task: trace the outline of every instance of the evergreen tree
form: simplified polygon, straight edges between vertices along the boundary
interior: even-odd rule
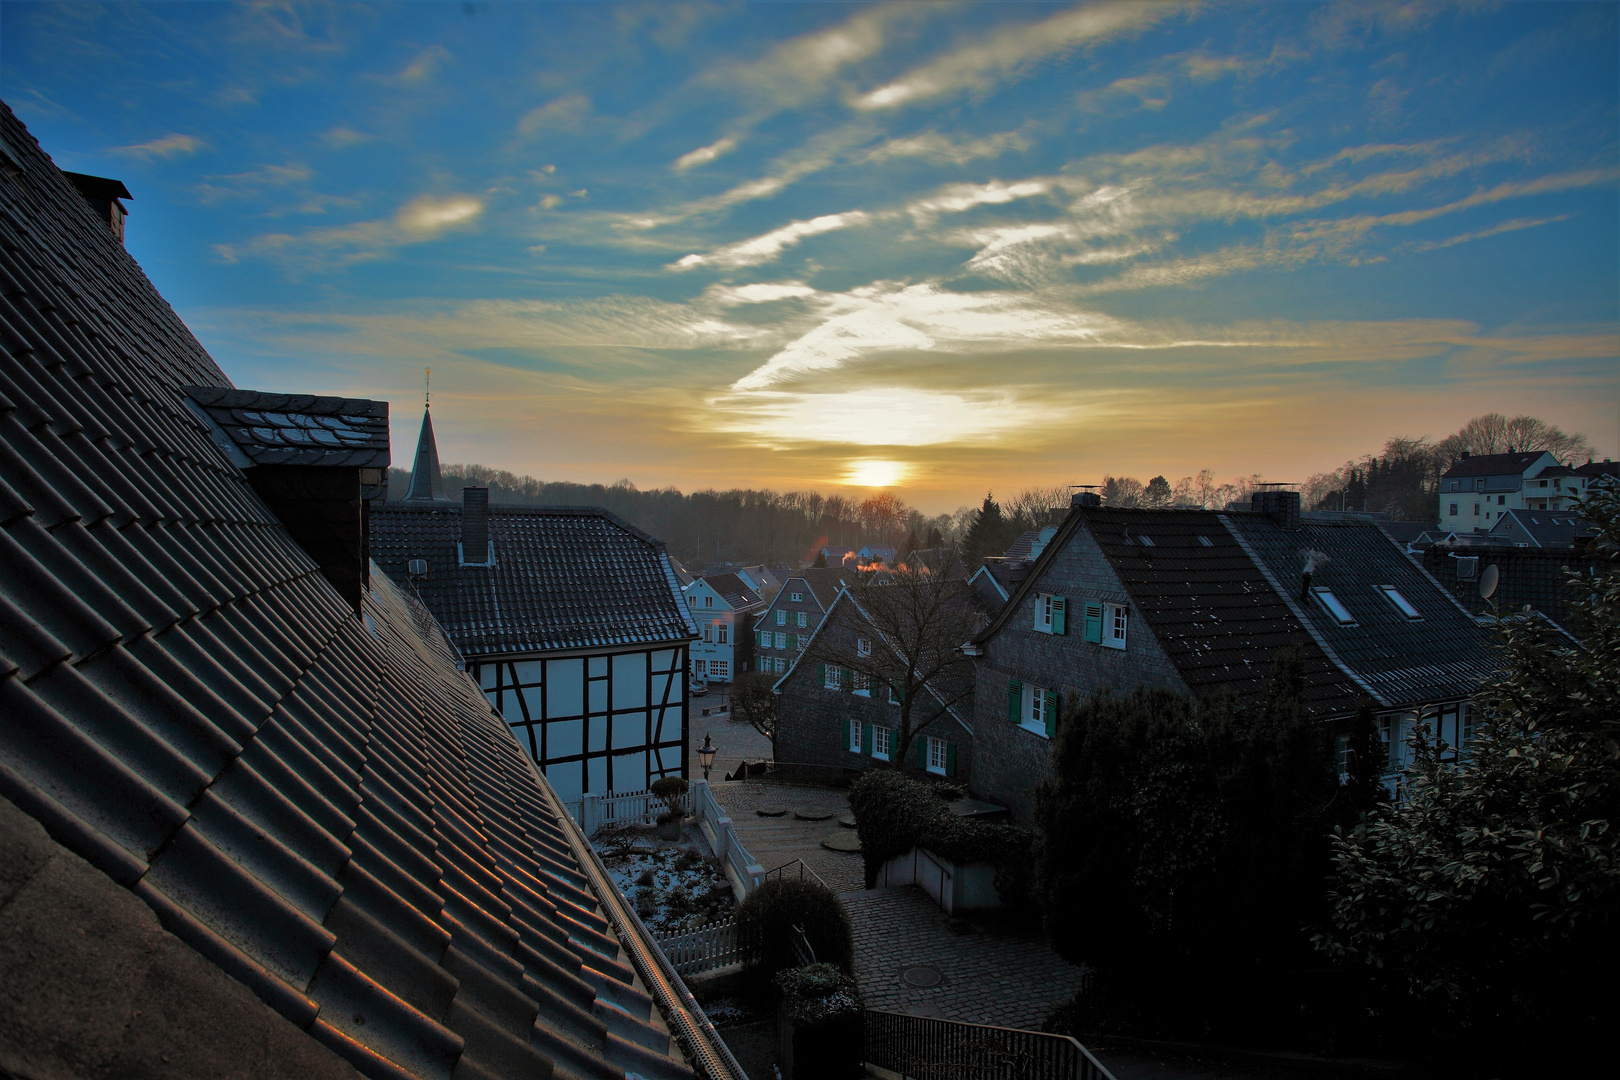
[[[968,564],[976,567],[984,558],[1000,556],[1008,545],[1008,527],[999,505],[993,498],[992,492],[987,494],[968,531],[963,544]]]
[[[945,542],[942,534],[937,526],[930,528],[927,541],[927,548],[935,550],[943,547]]]
[[[818,550],[812,565],[813,568],[827,568],[828,565],[825,550]]]

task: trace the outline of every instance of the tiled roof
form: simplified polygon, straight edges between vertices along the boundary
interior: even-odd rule
[[[253,465],[339,466],[381,468],[389,464],[388,402],[260,392],[212,386],[188,386],[183,391]]]
[[[1544,451],[1520,453],[1487,455],[1475,455],[1457,460],[1442,474],[1443,478],[1456,478],[1495,475],[1521,474],[1532,464],[1542,457]]]
[[[1436,525],[1417,522],[1390,520],[1379,520],[1375,523],[1390,538],[1403,546],[1414,542],[1437,529]]]
[[[490,507],[489,529],[496,556],[493,567],[458,565],[462,505],[391,503],[374,506],[371,518],[372,558],[395,581],[414,588],[459,650],[467,656],[507,655],[579,648],[684,641],[696,636],[662,544],[604,509],[588,507]],[[413,584],[407,563],[415,558],[428,561],[428,576]]]
[[[1003,554],[1006,559],[1017,560],[1028,558],[1035,542],[1039,539],[1039,534],[1036,530],[1024,531]]]
[[[1485,648],[1486,634],[1372,522],[1305,520],[1295,529],[1286,529],[1262,513],[1227,513],[1222,519],[1275,581],[1293,611],[1308,623],[1318,641],[1383,704],[1392,706],[1470,696],[1491,666]],[[1329,589],[1355,619],[1351,625],[1341,625],[1315,601],[1299,602],[1304,564],[1312,551],[1316,555],[1311,587]],[[1392,585],[1418,612],[1421,618],[1407,618],[1379,588]]]
[[[1607,459],[1601,462],[1590,462],[1576,467],[1574,471],[1581,476],[1590,477],[1611,476],[1620,478],[1620,462],[1611,461]]]
[[[841,566],[821,568],[807,568],[799,571],[792,576],[803,581],[815,597],[824,612],[830,609],[846,579],[854,577]],[[790,585],[784,587],[787,591],[792,592]]]
[[[1579,539],[1593,536],[1596,530],[1587,520],[1566,511],[1508,509],[1502,512],[1487,534],[1493,540],[1512,535],[1505,523],[1512,521],[1541,548],[1566,549],[1573,547]]]
[[[1306,682],[1303,696],[1307,708],[1318,714],[1342,713],[1358,707],[1367,697],[1335,666],[1211,510],[1147,510],[1080,507],[1070,513],[1089,528],[1183,679],[1198,694],[1227,691],[1248,697],[1266,692],[1273,657],[1283,649],[1301,650]],[[1048,546],[1054,552],[1067,540],[1063,530]],[[1140,542],[1144,536],[1152,540],[1151,547]]]
[[[1543,468],[1533,475],[1534,479],[1547,479],[1579,475],[1575,470],[1562,464],[1554,464]]]
[[[762,605],[765,601],[733,571],[707,576],[701,579],[707,584],[735,611],[747,611]]]
[[[358,619],[185,407],[180,386],[227,385],[222,373],[7,108],[0,107],[0,134],[25,167],[0,184],[0,791],[68,848],[147,903],[167,929],[291,1021],[286,1037],[329,1048],[372,1077],[601,1077],[689,1075],[625,961],[603,904],[554,795],[475,686],[454,667],[452,649],[409,593],[375,573]],[[138,1010],[126,1022],[148,1037],[150,1063],[127,1074],[171,1074],[154,1059],[177,1026]],[[0,967],[20,962],[73,976],[66,957],[24,959],[6,951]],[[98,951],[120,947],[101,926],[88,927]],[[189,1016],[214,1016],[212,1000],[190,1001]],[[16,1049],[12,1025],[0,1025],[7,1061]]]
[[[1591,573],[1607,565],[1604,560],[1569,551],[1470,546],[1462,548],[1436,546],[1423,553],[1422,564],[1425,570],[1471,612],[1480,617],[1499,612],[1506,615],[1521,611],[1527,605],[1571,633],[1578,633],[1569,604],[1572,595],[1566,582],[1566,572]],[[1498,584],[1489,601],[1479,596],[1480,575],[1491,566],[1498,567]]]

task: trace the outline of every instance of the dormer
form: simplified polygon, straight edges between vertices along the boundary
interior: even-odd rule
[[[64,171],[62,175],[70,181],[90,205],[100,220],[109,227],[120,244],[124,242],[124,221],[129,212],[120,200],[134,198],[120,180]]]

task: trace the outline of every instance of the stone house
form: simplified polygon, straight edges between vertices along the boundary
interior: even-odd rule
[[[788,576],[775,596],[754,621],[752,632],[756,659],[755,670],[776,675],[785,674],[799,656],[844,586],[846,580],[854,581],[855,574],[839,567],[805,569]]]
[[[901,750],[901,705],[888,685],[878,685],[858,671],[809,657],[830,653],[864,657],[891,647],[848,588],[841,588],[803,653],[772,688],[779,697],[776,751],[779,763],[858,771],[893,763],[909,771],[971,784],[973,776],[973,728],[968,714],[972,704],[971,687],[928,685],[924,716],[940,715],[915,734],[903,760],[895,761]],[[816,649],[816,645],[829,636],[828,648]],[[920,723],[919,713],[913,712],[913,723]]]
[[[1365,705],[1377,712],[1392,769],[1400,767],[1405,736],[1415,723],[1428,725],[1452,747],[1466,740],[1466,699],[1488,668],[1482,630],[1456,602],[1371,521],[1319,521],[1299,515],[1297,492],[1255,499],[1269,511],[1133,510],[1076,504],[998,616],[967,646],[977,663],[975,792],[1009,806],[1021,821],[1031,818],[1033,784],[1050,770],[1050,744],[1065,708],[1099,690],[1128,692],[1143,684],[1201,695],[1223,693],[1249,697],[1264,692],[1278,651],[1296,651],[1303,663],[1305,704],[1311,715],[1328,722],[1349,718]]]

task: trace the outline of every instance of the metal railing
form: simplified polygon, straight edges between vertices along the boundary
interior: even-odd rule
[[[769,880],[774,877],[778,879],[796,878],[798,880],[810,880],[832,891],[813,869],[797,858],[788,863],[768,871],[763,876],[763,880]]]
[[[676,972],[684,977],[743,962],[747,951],[742,943],[735,918],[719,921],[691,931],[657,939],[660,948]]]
[[[915,1080],[1114,1080],[1112,1074],[1073,1037],[1017,1029],[965,1023],[880,1010],[865,1010],[865,1061]]]

